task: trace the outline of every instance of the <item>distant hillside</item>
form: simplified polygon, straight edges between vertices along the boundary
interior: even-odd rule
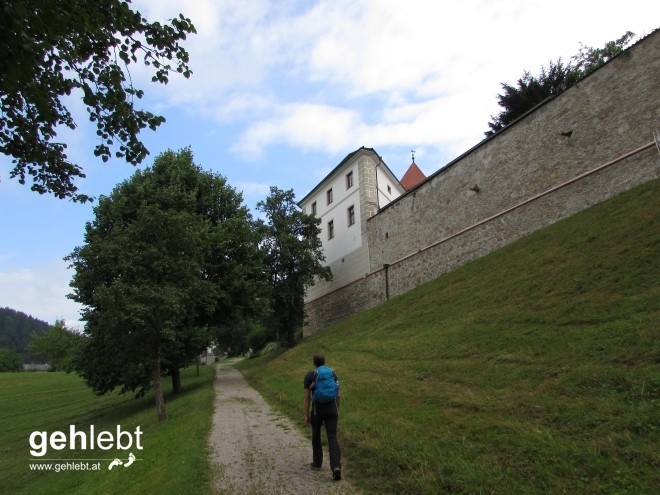
[[[11,349],[16,351],[23,358],[24,362],[30,361],[30,356],[27,351],[27,347],[33,334],[42,335],[50,329],[51,325],[41,320],[35,318],[19,311],[8,308],[0,308],[0,348]],[[42,362],[38,360],[34,362]]]
[[[300,424],[303,375],[312,367],[311,356],[321,351],[338,373],[342,391],[340,437],[350,473],[368,493],[463,494],[511,494],[541,495],[560,493],[626,494],[658,493],[660,441],[660,180],[654,180],[555,224],[390,301],[335,324],[276,357],[245,360],[238,366],[267,399]]]

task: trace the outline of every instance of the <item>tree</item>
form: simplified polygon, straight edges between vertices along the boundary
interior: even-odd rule
[[[8,349],[0,348],[0,372],[16,371],[20,371],[21,367],[21,359],[17,352],[12,349]]]
[[[319,223],[320,219],[302,212],[294,201],[295,197],[292,190],[284,191],[272,186],[267,200],[257,203],[257,209],[265,214],[267,222],[262,225],[263,233],[262,248],[264,252],[265,266],[269,275],[270,311],[269,323],[278,342],[288,346],[294,346],[296,337],[296,331],[302,327],[304,320],[304,296],[306,288],[313,285],[315,276],[329,281],[332,276],[329,267],[322,265],[325,259],[321,247]]]
[[[143,91],[133,86],[129,66],[139,61],[154,69],[152,81],[166,84],[172,71],[189,78],[188,53],[179,43],[196,30],[190,20],[180,15],[168,24],[150,22],[138,12],[131,10],[128,0],[59,0],[55,3],[36,0],[7,0],[0,7],[0,152],[12,158],[15,166],[9,174],[23,185],[30,176],[33,191],[84,202],[92,198],[79,192],[73,179],[86,177],[81,166],[70,161],[66,154],[67,144],[57,141],[58,127],[76,128],[76,123],[61,98],[72,94],[81,96],[90,120],[97,126],[98,143],[93,152],[105,162],[114,154],[134,165],[143,161],[148,152],[137,136],[145,127],[155,130],[166,119],[136,107],[137,100],[143,97]]]
[[[253,299],[254,274],[262,271],[257,238],[248,209],[241,205],[242,197],[220,176],[203,170],[194,164],[191,150],[185,149],[177,153],[169,151],[158,156],[152,168],[136,172],[133,177],[117,186],[109,197],[101,197],[94,211],[96,219],[86,225],[85,242],[67,258],[76,271],[71,283],[74,290],[70,297],[85,306],[82,313],[87,338],[84,348],[85,359],[77,363],[77,370],[97,393],[102,394],[121,386],[121,392],[133,391],[138,397],[153,386],[156,393],[156,408],[159,419],[165,419],[161,374],[169,373],[172,377],[174,391],[180,386],[179,368],[190,364],[210,344],[212,327],[237,314],[250,312]]]
[[[580,44],[580,50],[578,54],[572,57],[577,69],[586,75],[594,71],[620,54],[635,41],[636,36],[632,31],[627,31],[623,36],[616,40],[606,43],[603,48],[593,48]]]
[[[73,370],[76,357],[83,339],[82,335],[67,328],[63,320],[57,320],[48,332],[42,335],[34,335],[28,347],[30,353],[38,357],[48,358],[50,364],[55,371],[64,371],[69,372]]]
[[[581,73],[569,64],[565,66],[560,58],[555,62],[550,62],[549,68],[542,67],[541,74],[537,77],[526,71],[518,81],[516,87],[502,82],[503,93],[497,96],[498,102],[504,110],[487,125],[492,129],[485,134],[489,136],[508,125],[549,97],[557,96],[581,78]]]
[[[489,137],[505,127],[548,98],[557,96],[574,84],[625,50],[633,42],[635,35],[629,31],[615,41],[610,41],[601,49],[595,49],[581,45],[580,53],[570,58],[573,61],[565,65],[560,58],[555,62],[550,62],[548,68],[542,67],[539,77],[533,76],[530,72],[525,71],[522,78],[518,80],[515,86],[502,82],[503,93],[497,96],[498,102],[503,109],[489,124],[490,130],[484,134]]]

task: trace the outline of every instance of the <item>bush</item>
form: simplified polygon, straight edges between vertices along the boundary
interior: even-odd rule
[[[0,372],[21,371],[21,359],[19,355],[14,350],[8,349],[0,349]]]
[[[270,353],[278,351],[280,348],[280,346],[278,342],[269,342],[263,347],[259,353],[260,356],[264,356]]]
[[[275,337],[273,333],[267,326],[261,325],[254,325],[251,329],[247,337],[248,347],[252,349],[263,349],[269,342],[274,340]]]

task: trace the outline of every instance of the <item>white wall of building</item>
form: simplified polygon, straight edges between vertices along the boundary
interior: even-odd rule
[[[359,183],[357,171],[357,166],[353,163],[348,163],[334,174],[312,197],[307,199],[303,205],[305,213],[312,214],[312,204],[316,203],[316,216],[321,218],[321,240],[327,264],[334,262],[346,254],[362,246],[359,195]],[[353,208],[353,224],[349,225],[349,207]],[[352,187],[347,187],[347,174],[352,174]],[[329,222],[333,222],[333,237],[330,238]],[[332,189],[332,202],[328,204],[328,193]]]
[[[333,280],[329,282],[321,281],[307,290],[306,300],[310,300],[352,282],[369,272],[369,252],[366,240],[366,225],[362,225],[368,218],[368,214],[363,218],[361,209],[365,202],[365,188],[370,188],[373,194],[374,185],[373,178],[375,173],[378,195],[378,208],[381,208],[403,194],[404,190],[396,178],[373,150],[361,148],[348,157],[345,163],[334,170],[307,196],[299,204],[305,213],[314,214],[321,219],[320,228],[320,237],[326,265],[332,269]],[[365,181],[372,181],[370,186],[359,182],[365,167],[370,170],[371,178]],[[332,190],[332,201],[328,202],[329,190]],[[332,237],[330,237],[330,222],[332,222]],[[350,184],[347,177],[350,173],[352,178]],[[348,213],[352,207],[352,216]]]
[[[378,202],[379,208],[382,208],[400,196],[405,192],[398,180],[382,169],[379,169],[377,178],[378,186]]]

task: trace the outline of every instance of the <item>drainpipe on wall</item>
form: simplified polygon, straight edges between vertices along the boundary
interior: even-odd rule
[[[377,155],[380,161],[376,164],[375,169],[375,185],[376,197],[377,213],[380,212],[379,195],[379,190],[378,177],[377,173],[378,167],[381,164],[382,160],[380,156],[381,155]]]

